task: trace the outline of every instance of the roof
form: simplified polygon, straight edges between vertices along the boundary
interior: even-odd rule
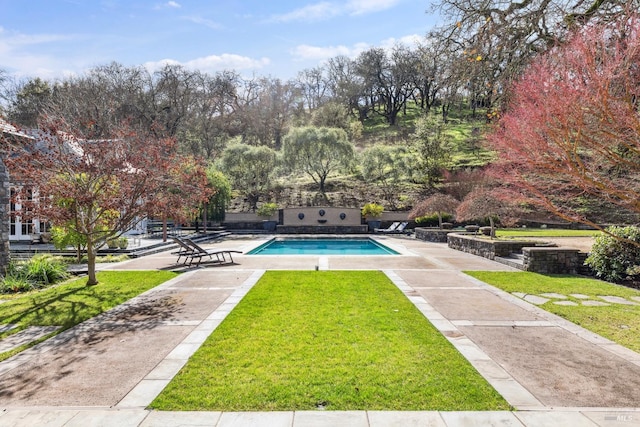
[[[33,137],[23,132],[22,132],[17,128],[3,119],[4,118],[0,117],[0,131],[4,134],[8,134],[19,137],[33,139]]]

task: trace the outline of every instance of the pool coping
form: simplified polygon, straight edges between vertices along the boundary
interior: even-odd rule
[[[339,236],[331,234],[301,234],[293,236],[289,235],[280,236],[276,235],[267,237],[262,239],[257,239],[255,243],[244,248],[244,254],[252,256],[263,256],[270,257],[275,256],[328,257],[360,257],[383,256],[419,256],[415,253],[403,246],[392,243],[383,236],[363,235],[349,235]],[[274,254],[252,253],[251,252],[277,239],[303,240],[308,239],[315,239],[320,240],[325,239],[362,240],[370,240],[389,249],[397,253],[375,254]]]

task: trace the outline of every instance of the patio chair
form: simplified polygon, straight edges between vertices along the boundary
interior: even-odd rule
[[[393,230],[389,231],[385,231],[385,233],[390,234],[402,234],[406,233],[405,230],[408,224],[408,222],[402,222]]]
[[[393,222],[388,228],[384,229],[378,228],[374,229],[374,233],[375,232],[387,233],[395,231],[400,225],[400,222]]]
[[[187,262],[195,252],[196,250],[180,238],[178,237],[171,237],[172,240],[179,245],[180,249],[176,252],[172,252],[172,254],[176,254],[179,256],[175,263],[180,263],[180,259],[184,256],[183,264],[186,264]]]
[[[184,238],[183,241],[195,251],[189,255],[190,261],[189,266],[193,263],[194,259],[198,259],[196,265],[200,265],[203,257],[208,256],[211,261],[210,262],[221,264],[229,263],[233,264],[234,262],[232,257],[232,253],[242,253],[241,251],[225,249],[216,249],[206,250],[189,238]]]

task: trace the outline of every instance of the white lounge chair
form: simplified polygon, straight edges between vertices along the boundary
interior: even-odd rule
[[[376,232],[386,233],[395,231],[401,224],[400,222],[393,222],[389,227],[385,229],[379,228],[374,229],[375,233]]]

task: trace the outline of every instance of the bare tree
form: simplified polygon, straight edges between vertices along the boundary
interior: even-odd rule
[[[492,106],[496,99],[500,98],[510,83],[522,70],[533,56],[548,49],[559,41],[564,40],[569,30],[577,25],[584,25],[593,21],[610,20],[618,14],[640,9],[640,0],[527,0],[519,2],[508,2],[500,0],[440,0],[436,7],[440,14],[449,18],[448,23],[434,32],[434,36],[448,41],[451,51],[468,60],[466,81],[471,85],[472,102],[483,102],[485,106]]]
[[[232,131],[230,124],[234,116],[237,96],[237,86],[240,78],[235,72],[222,72],[212,76],[202,73],[196,74],[196,86],[194,95],[191,102],[189,114],[178,137],[184,146],[193,154],[211,160],[220,155],[224,149]]]
[[[390,57],[383,48],[372,48],[360,54],[356,60],[356,71],[363,80],[364,86],[364,94],[368,98],[368,102],[374,112],[384,117],[389,125],[393,126],[397,124],[397,116],[405,107],[407,101],[413,92],[415,86],[411,83],[412,75],[416,70],[410,68],[413,62],[409,59],[410,52],[406,47],[399,45],[393,48]]]
[[[283,83],[280,79],[262,78],[258,80],[252,80],[245,82],[243,93],[239,100],[238,111],[241,122],[240,132],[245,143],[268,146],[279,150],[281,145],[288,121],[294,112],[298,98],[298,92],[293,82]]]
[[[355,118],[361,121],[366,119],[370,110],[370,105],[367,99],[363,97],[364,89],[364,79],[356,73],[356,62],[345,56],[338,56],[329,59],[327,63],[328,71],[328,82],[333,98],[347,107],[348,111],[353,112]]]
[[[307,110],[312,112],[329,100],[329,91],[328,80],[325,69],[319,66],[314,68],[304,70],[298,73],[296,81],[296,87],[299,88],[301,94],[304,100],[304,106]]]

